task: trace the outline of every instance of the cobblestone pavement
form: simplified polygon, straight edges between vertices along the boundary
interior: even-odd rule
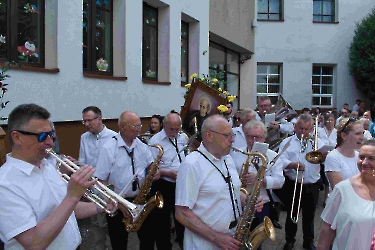
[[[107,228],[105,226],[101,229],[92,225],[91,219],[87,219],[79,222],[83,241],[81,245],[80,250],[112,250],[112,247],[110,245]],[[263,250],[282,250],[285,243],[285,233],[284,229],[276,229],[276,240],[274,241],[267,240],[263,242],[262,247]],[[316,211],[315,220],[315,245],[317,245],[319,235],[319,231],[322,223],[320,216],[323,210],[324,192],[320,192],[318,207]],[[302,228],[302,220],[299,220],[298,225],[298,229],[296,237],[295,250],[302,250],[303,239]],[[136,233],[130,233],[128,241],[128,250],[139,250],[139,242]],[[280,223],[284,228],[285,221],[287,214],[285,211],[282,211],[280,215]],[[174,240],[176,235],[173,235],[172,238],[173,246],[173,250],[180,250],[178,245]]]

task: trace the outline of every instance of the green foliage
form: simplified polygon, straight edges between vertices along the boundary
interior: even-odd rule
[[[349,61],[348,65],[350,70],[350,73],[353,77],[356,83],[358,88],[365,93],[370,93],[370,98],[375,98],[375,7],[371,13],[360,22],[356,24],[357,28],[356,28],[354,37],[349,49]]]

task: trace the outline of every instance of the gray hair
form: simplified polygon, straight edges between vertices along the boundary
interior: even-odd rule
[[[262,102],[266,100],[270,101],[271,103],[271,99],[267,96],[259,96],[257,102],[257,103]]]
[[[266,137],[267,137],[267,128],[263,122],[254,120],[252,120],[247,123],[246,124],[243,129],[246,130],[251,130],[251,129],[260,127],[263,131],[263,136]]]
[[[256,113],[253,109],[249,108],[244,108],[246,109],[243,109],[240,115],[240,119],[243,120],[244,120],[247,114],[250,113],[250,114],[255,116],[256,114]]]
[[[312,125],[313,121],[312,116],[309,114],[301,114],[298,118],[297,122],[299,122],[301,120],[305,123],[310,122]]]
[[[179,117],[180,123],[182,123],[182,122],[181,118],[179,114],[174,112],[171,112],[169,113],[165,116],[163,120],[163,124],[167,124],[167,122],[169,125],[169,118],[173,115],[175,115]]]

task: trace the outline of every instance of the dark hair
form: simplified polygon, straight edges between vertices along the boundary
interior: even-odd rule
[[[361,100],[359,99],[357,99],[356,102],[361,102]]]
[[[362,123],[361,121],[353,118],[345,118],[341,119],[338,126],[337,127],[337,147],[339,147],[343,142],[343,138],[342,140],[341,134],[342,132],[346,133],[350,132],[354,124],[361,123]]]
[[[361,147],[362,146],[367,146],[365,145],[375,146],[375,140],[373,139],[365,139],[362,143]]]
[[[231,102],[227,102],[226,105],[230,104],[231,106],[232,107],[233,107],[233,103]]]
[[[11,136],[11,132],[15,130],[23,130],[23,127],[28,124],[31,119],[41,119],[46,120],[50,118],[50,113],[44,108],[38,105],[34,104],[22,104],[13,109],[9,115],[8,120],[8,134],[11,145],[13,145],[13,141]]]
[[[347,103],[342,104],[345,105],[349,106],[349,104]]]
[[[163,126],[163,117],[160,115],[158,114],[156,114],[152,116],[151,119],[154,118],[158,119],[160,124],[160,130],[162,130]],[[151,134],[155,134],[156,133],[152,130],[151,125],[150,123],[150,129],[149,129],[151,133]]]
[[[326,126],[327,121],[331,116],[333,119],[335,124],[335,122],[336,118],[334,114],[332,113],[325,113],[324,116],[324,126]]]
[[[304,113],[305,111],[309,111],[310,113],[310,109],[305,107],[305,109],[304,107],[301,111],[301,113]]]
[[[82,114],[90,111],[93,111],[93,113],[99,116],[102,116],[102,112],[101,111],[98,107],[94,106],[90,106],[86,107],[84,110],[83,108]]]

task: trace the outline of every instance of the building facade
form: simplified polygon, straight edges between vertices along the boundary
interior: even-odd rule
[[[357,23],[367,16],[374,7],[375,2],[370,0],[359,1],[339,0],[301,0],[284,1],[261,0],[256,1],[257,17],[255,32],[255,58],[257,64],[254,96],[268,95],[275,99],[279,91],[294,108],[299,110],[305,107],[341,108],[344,103],[348,103],[352,107],[356,99],[366,100],[365,96],[357,90],[348,68],[348,50],[352,40]]]

